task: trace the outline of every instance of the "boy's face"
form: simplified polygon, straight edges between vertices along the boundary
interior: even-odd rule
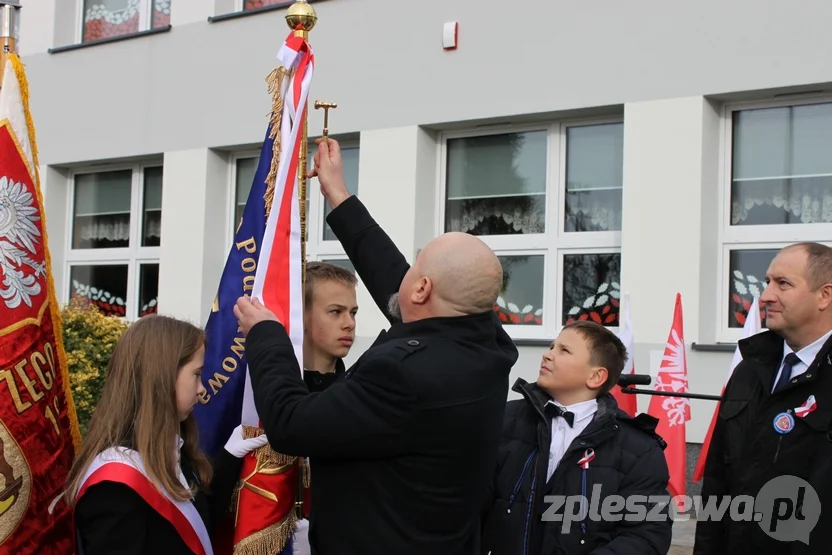
[[[305,307],[304,320],[304,342],[315,351],[334,358],[343,358],[349,353],[355,338],[356,314],[358,310],[355,287],[336,281],[319,281],[314,284],[311,306]]]
[[[590,351],[587,342],[577,331],[570,329],[564,329],[552,344],[551,349],[543,355],[537,383],[543,389],[554,396],[556,393],[565,394],[591,391],[603,385],[607,378],[607,373],[606,369],[595,366],[591,363]]]

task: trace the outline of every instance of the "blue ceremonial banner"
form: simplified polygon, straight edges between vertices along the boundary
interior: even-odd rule
[[[233,431],[241,422],[246,375],[245,340],[232,310],[238,298],[253,291],[261,243],[266,227],[266,203],[264,198],[267,189],[266,180],[271,167],[274,140],[269,138],[270,125],[268,126],[252,187],[219,284],[218,290],[206,328],[206,349],[202,379],[206,392],[194,410],[198,425],[200,445],[208,457],[213,458],[223,447]]]

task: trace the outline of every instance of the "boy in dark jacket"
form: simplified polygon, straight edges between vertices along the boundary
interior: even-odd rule
[[[655,433],[656,420],[644,414],[634,419],[619,409],[610,391],[616,385],[627,358],[626,347],[609,329],[591,322],[581,321],[566,325],[542,359],[537,383],[531,384],[519,378],[512,389],[524,397],[507,404],[496,475],[487,499],[483,523],[482,551],[483,555],[665,555],[671,546],[672,520],[668,515],[668,471],[662,439]]]

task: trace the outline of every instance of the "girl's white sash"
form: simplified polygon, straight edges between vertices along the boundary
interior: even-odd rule
[[[89,487],[102,482],[117,482],[126,485],[135,491],[152,507],[171,523],[191,550],[197,555],[213,555],[209,533],[201,517],[192,501],[176,501],[161,487],[156,487],[147,476],[139,452],[126,448],[110,448],[97,456],[90,465],[81,482],[77,499],[81,498]]]

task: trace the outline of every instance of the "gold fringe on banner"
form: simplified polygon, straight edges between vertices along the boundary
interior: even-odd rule
[[[266,216],[268,216],[273,205],[275,186],[281,146],[280,141],[280,136],[282,121],[283,100],[282,95],[283,82],[285,77],[290,76],[292,72],[281,66],[271,72],[266,79],[268,91],[272,96],[272,109],[270,119],[270,131],[269,138],[274,140],[270,170],[266,179],[267,189],[264,198],[266,206]]]
[[[259,448],[254,451],[256,455],[258,468],[275,468],[293,464],[297,461],[297,456],[291,456],[278,453],[274,451],[268,443],[264,446]],[[259,427],[243,426],[243,431],[244,439],[252,439],[262,435],[266,432]]]
[[[234,555],[277,555],[283,550],[294,532],[297,521],[294,511],[290,511],[284,519],[254,534],[245,538],[234,546]]]

